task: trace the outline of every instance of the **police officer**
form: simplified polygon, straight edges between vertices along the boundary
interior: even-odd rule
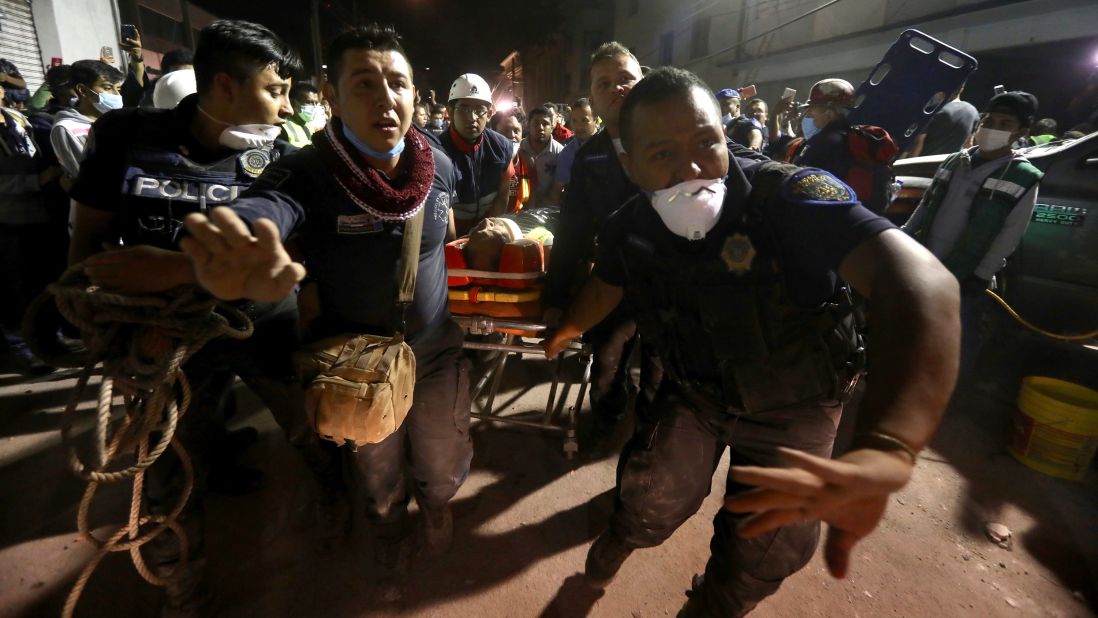
[[[334,38],[326,58],[331,81],[324,87],[336,117],[314,138],[313,146],[277,161],[231,209],[215,208],[209,220],[199,214],[190,216],[184,248],[194,259],[200,282],[217,297],[271,299],[286,296],[303,273],[301,265],[291,263],[278,240],[295,233],[318,289],[320,315],[308,326],[310,338],[319,338],[346,333],[392,334],[401,325],[394,309],[398,286],[395,280],[406,220],[423,211],[423,229],[413,303],[407,308],[405,336],[417,359],[414,404],[401,428],[379,443],[360,447],[355,455],[369,519],[374,525],[382,594],[391,600],[400,594],[407,555],[408,475],[423,515],[422,539],[429,555],[443,553],[452,541],[453,520],[448,504],[466,478],[472,457],[468,363],[461,351],[463,332],[449,316],[443,246],[455,187],[454,169],[448,158],[412,126],[415,92],[412,69],[394,29],[375,25],[350,30]],[[245,223],[255,231],[255,242]]]
[[[458,77],[451,85],[447,107],[451,120],[450,128],[439,136],[445,152],[453,162],[458,174],[457,196],[452,207],[457,236],[465,235],[479,220],[505,212],[510,192],[511,178],[516,174],[512,162],[513,150],[512,141],[486,126],[494,112],[491,89],[483,78],[475,74],[467,73]]]
[[[590,59],[591,101],[595,113],[603,120],[604,128],[578,150],[571,172],[571,181],[564,194],[551,263],[543,296],[547,308],[545,320],[551,324],[557,321],[561,313],[584,282],[594,253],[596,238],[604,223],[617,208],[637,192],[637,188],[628,178],[618,157],[621,150],[618,118],[622,102],[635,83],[641,79],[641,67],[634,55],[619,42],[608,42],[596,49]],[[636,327],[627,308],[622,307],[588,332],[585,338],[594,348],[591,397],[599,430],[606,431],[612,428],[628,401],[628,359],[636,338]],[[642,366],[642,384],[650,397],[659,379],[659,366],[647,357]]]
[[[230,202],[255,181],[268,165],[293,148],[276,139],[281,119],[289,115],[290,76],[302,68],[296,53],[265,27],[243,21],[217,21],[202,30],[194,60],[198,91],[171,110],[127,108],[105,114],[92,126],[79,174],[71,192],[74,221],[69,263],[84,262],[86,273],[94,284],[126,294],[156,293],[195,281],[189,258],[175,248],[184,216]],[[212,441],[223,421],[216,415],[236,373],[260,396],[289,437],[306,455],[315,470],[329,472],[333,462],[326,460],[295,401],[300,395],[290,356],[296,336],[296,304],[291,300],[273,304],[248,303],[240,306],[255,322],[254,336],[243,342],[219,340],[209,343],[184,366],[193,390],[193,400],[176,433],[194,461],[197,477],[195,491],[180,518],[190,546],[188,567],[169,581],[165,612],[205,615],[210,599],[204,582],[202,493]],[[169,512],[176,503],[183,477],[178,459],[169,450],[146,475],[146,504],[152,513]],[[148,562],[158,572],[171,573],[181,554],[173,534],[162,534],[145,548]],[[125,247],[103,253],[103,244]]]
[[[690,72],[668,67],[655,70],[633,88],[620,110],[625,169],[643,192],[610,217],[600,235],[594,275],[571,306],[561,328],[544,345],[552,357],[570,340],[612,312],[623,299],[635,306],[640,335],[658,348],[666,373],[654,403],[648,407],[620,461],[616,508],[609,527],[591,546],[585,575],[596,587],[608,584],[634,549],[660,544],[700,508],[724,449],[730,445],[733,466],[727,485],[727,504],[715,517],[712,553],[703,578],[684,608],[685,616],[741,616],[778,588],[782,580],[806,564],[814,550],[821,520],[831,525],[826,560],[834,576],[845,574],[851,548],[877,525],[891,493],[909,481],[916,452],[928,442],[950,395],[957,371],[958,297],[956,282],[931,254],[855,201],[850,189],[825,172],[766,162],[756,167],[750,184],[724,145],[719,107],[708,87]],[[853,450],[835,460],[829,459],[844,393],[856,376],[857,339],[842,308],[841,280],[873,299],[874,375],[861,410],[859,432]]]

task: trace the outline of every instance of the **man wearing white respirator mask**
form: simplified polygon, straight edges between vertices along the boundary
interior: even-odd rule
[[[746,165],[726,148],[719,107],[709,88],[691,72],[664,66],[634,85],[619,113],[625,168],[642,192],[612,214],[601,231],[594,273],[544,346],[549,357],[624,302],[633,305],[641,337],[657,349],[665,377],[652,403],[638,413],[637,429],[620,459],[615,511],[606,530],[590,548],[584,573],[591,586],[605,587],[635,549],[659,545],[702,506],[725,448],[732,446],[725,505],[715,517],[711,559],[680,616],[742,616],[809,561],[818,539],[820,521],[830,524],[826,562],[836,578],[846,575],[852,547],[876,527],[892,494],[909,481],[917,452],[928,442],[950,397],[958,366],[958,288],[952,277],[927,251],[856,201],[852,190],[825,171],[769,162]],[[859,414],[859,430],[851,450],[835,460],[829,459],[843,403],[864,365],[844,282],[872,300],[874,311],[873,376]]]
[[[1013,151],[1011,145],[1027,134],[1037,112],[1037,98],[1028,92],[1012,91],[995,95],[988,104],[974,135],[975,146],[947,157],[935,173],[932,183],[903,229],[928,248],[957,277],[962,289],[962,371],[970,369],[979,349],[978,324],[986,290],[992,279],[1019,244],[1032,216],[1042,172],[1028,162],[1022,153]]]

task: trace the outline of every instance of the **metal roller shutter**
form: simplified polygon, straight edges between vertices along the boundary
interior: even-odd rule
[[[28,85],[28,89],[33,93],[44,80],[43,65],[31,8],[30,0],[0,0],[0,58],[4,58],[15,64]]]

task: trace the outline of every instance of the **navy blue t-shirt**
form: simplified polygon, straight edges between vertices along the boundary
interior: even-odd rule
[[[404,223],[385,223],[352,202],[340,188],[314,148],[309,147],[274,163],[256,183],[231,206],[247,222],[263,217],[274,221],[284,240],[293,236],[304,255],[304,263],[310,276],[318,285],[322,314],[312,326],[313,335],[323,337],[351,331],[388,336],[398,329],[399,315],[394,306],[398,291],[399,258],[403,237]],[[432,147],[436,172],[425,205],[422,236],[414,298],[406,313],[406,338],[413,346],[449,319],[444,249],[450,203],[455,190],[455,174],[449,158],[439,149]]]
[[[781,193],[760,205],[761,215],[775,233],[775,241],[781,252],[780,260],[789,298],[796,306],[813,309],[832,297],[839,282],[837,270],[843,259],[859,244],[894,226],[886,219],[873,213],[856,201],[836,202],[806,200],[793,195],[791,187],[808,174],[827,174],[821,170],[805,169],[786,180]],[[595,274],[606,283],[619,287],[627,284],[627,266],[622,259],[622,249],[629,234],[653,241],[656,246],[671,246],[697,255],[697,243],[704,243],[703,252],[719,254],[727,236],[738,231],[733,221],[742,211],[742,192],[734,183],[745,183],[733,158],[728,181],[729,189],[720,220],[704,240],[690,241],[675,235],[666,228],[645,195],[640,195],[609,218],[600,235]]]

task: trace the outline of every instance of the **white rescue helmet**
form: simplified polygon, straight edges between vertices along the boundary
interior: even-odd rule
[[[478,75],[470,73],[466,73],[458,77],[453,83],[450,89],[448,99],[449,103],[462,99],[473,99],[482,101],[490,105],[492,104],[491,89],[486,81]]]

